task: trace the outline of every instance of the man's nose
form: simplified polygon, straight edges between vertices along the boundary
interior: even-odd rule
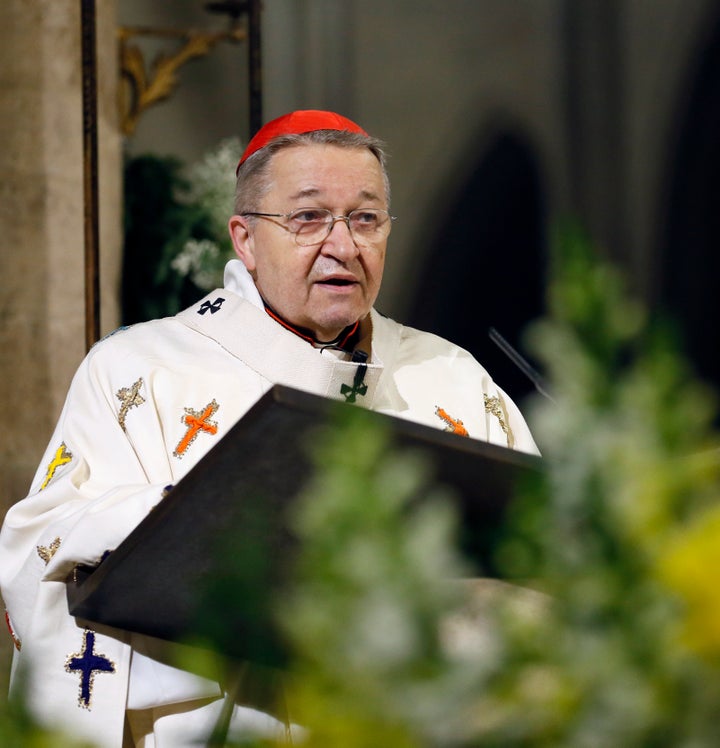
[[[346,216],[333,216],[332,225],[323,246],[327,248],[332,254],[341,255],[354,256],[358,254],[360,249],[357,244],[350,228],[349,218]]]

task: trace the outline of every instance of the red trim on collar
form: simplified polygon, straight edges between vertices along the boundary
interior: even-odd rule
[[[353,325],[346,327],[335,340],[325,343],[316,339],[311,335],[292,325],[283,319],[266,304],[263,306],[268,315],[283,327],[309,343],[313,345],[337,347],[343,350],[347,343],[356,332],[359,326],[359,320]]]

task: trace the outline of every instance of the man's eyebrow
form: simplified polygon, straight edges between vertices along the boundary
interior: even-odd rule
[[[320,190],[317,188],[306,188],[300,190],[294,194],[289,197],[293,200],[308,197],[314,197],[320,194]]]
[[[381,196],[374,192],[370,191],[363,190],[360,194],[362,198],[370,200],[380,200]]]
[[[303,199],[304,198],[316,197],[322,194],[322,189],[312,187],[308,188],[302,189],[290,196],[291,200]],[[366,200],[379,200],[381,199],[379,195],[373,191],[365,190],[361,190],[359,194],[359,198]]]

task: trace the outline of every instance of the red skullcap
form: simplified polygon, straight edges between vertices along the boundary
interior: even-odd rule
[[[352,121],[336,113],[318,110],[300,110],[283,115],[265,124],[254,136],[250,141],[238,164],[238,169],[247,158],[265,146],[276,137],[293,134],[301,134],[318,130],[336,130],[368,135],[368,133]]]

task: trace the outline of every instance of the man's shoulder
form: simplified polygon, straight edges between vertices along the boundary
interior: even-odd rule
[[[374,310],[373,321],[374,339],[381,344],[390,344],[409,351],[415,351],[419,354],[425,351],[434,355],[442,355],[466,358],[475,361],[474,357],[467,350],[447,339],[437,334],[400,323]]]
[[[91,364],[100,364],[105,361],[136,356],[140,357],[149,356],[155,357],[178,346],[177,338],[183,334],[184,326],[178,323],[174,317],[167,317],[121,326],[106,335],[93,345],[86,358],[87,362]]]
[[[120,326],[103,336],[90,350],[97,351],[138,342],[170,330],[176,325],[175,317],[164,317]]]

